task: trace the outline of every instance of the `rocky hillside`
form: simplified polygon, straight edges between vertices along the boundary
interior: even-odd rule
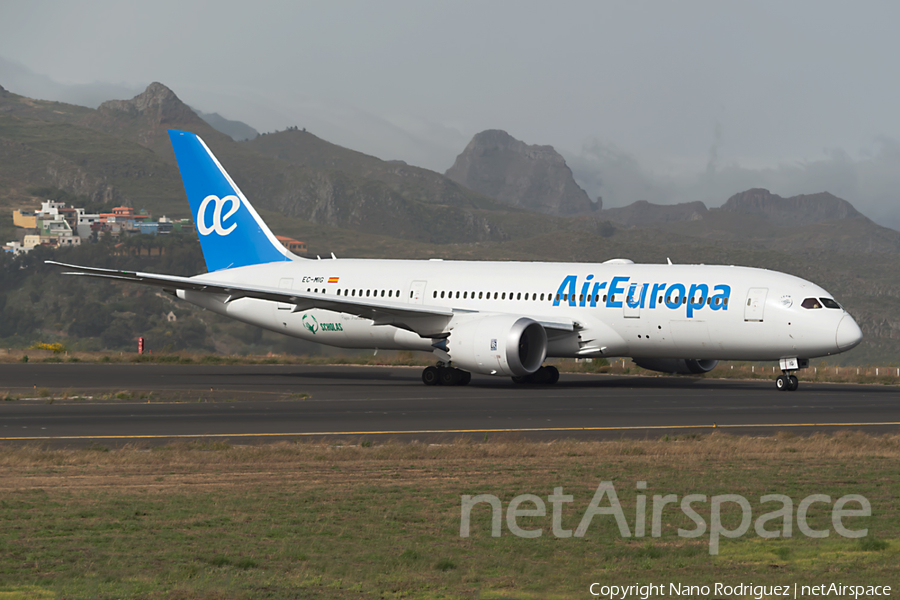
[[[394,162],[387,162],[334,146],[298,131],[262,136],[261,142],[236,142],[201,119],[168,88],[156,82],[133,99],[108,101],[96,109],[30,99],[7,92],[0,96],[0,176],[5,184],[0,191],[0,206],[26,206],[37,201],[27,190],[39,187],[55,187],[74,194],[113,201],[176,217],[190,216],[166,130],[173,128],[199,133],[256,206],[323,225],[359,231],[378,231],[396,238],[443,244],[502,240],[510,237],[491,215],[499,210],[510,211],[499,203],[464,188],[439,174]],[[314,153],[327,145],[344,158],[331,167],[318,160],[302,160],[304,141]],[[530,230],[528,222],[519,224],[519,229]]]
[[[193,109],[197,115],[215,129],[227,135],[236,141],[243,141],[252,139],[259,135],[257,130],[245,123],[240,121],[227,119],[217,113],[205,113],[199,110]]]
[[[843,219],[866,219],[850,203],[827,192],[783,198],[764,189],[757,188],[736,194],[727,200],[720,210],[761,216],[776,226],[797,226]]]
[[[597,213],[599,217],[620,225],[628,227],[644,227],[673,222],[702,220],[707,214],[708,210],[704,203],[699,201],[670,205],[660,205],[641,200],[627,206],[602,210]]]
[[[510,206],[549,215],[573,215],[590,213],[595,206],[575,181],[571,171],[560,154],[551,146],[528,145],[499,130],[488,130],[475,135],[465,149],[457,158],[453,166],[445,173],[447,177],[470,189],[500,201]]]
[[[409,165],[401,161],[387,161],[330,143],[304,130],[291,129],[286,131],[261,135],[247,142],[246,146],[260,153],[301,167],[354,174],[372,182],[379,182],[407,199],[430,204],[452,206],[469,209],[508,210],[502,203],[466,188],[441,174],[422,168]]]

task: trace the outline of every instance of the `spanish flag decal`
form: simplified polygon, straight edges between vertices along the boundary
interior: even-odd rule
[[[328,282],[330,284],[334,284],[338,283],[339,279],[339,277],[329,277]]]

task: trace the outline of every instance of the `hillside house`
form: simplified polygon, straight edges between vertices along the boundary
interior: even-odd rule
[[[307,252],[307,243],[284,236],[275,236],[289,251],[299,255],[305,255]]]

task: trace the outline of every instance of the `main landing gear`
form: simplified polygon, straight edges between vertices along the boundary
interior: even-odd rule
[[[471,379],[471,373],[451,367],[440,366],[431,366],[424,369],[422,373],[422,382],[429,386],[440,385],[452,386],[459,385],[468,385]]]
[[[522,377],[512,377],[512,381],[517,384],[528,384],[551,385],[556,383],[559,379],[559,372],[557,368],[553,366],[541,366],[535,373]]]

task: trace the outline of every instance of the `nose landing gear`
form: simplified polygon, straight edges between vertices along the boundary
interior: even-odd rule
[[[795,391],[799,386],[799,381],[793,372],[799,369],[807,368],[809,363],[808,359],[788,358],[783,358],[778,362],[783,374],[776,378],[776,388],[780,391]]]
[[[791,374],[785,373],[776,378],[776,388],[780,391],[794,391],[798,388],[799,384],[797,377]]]

